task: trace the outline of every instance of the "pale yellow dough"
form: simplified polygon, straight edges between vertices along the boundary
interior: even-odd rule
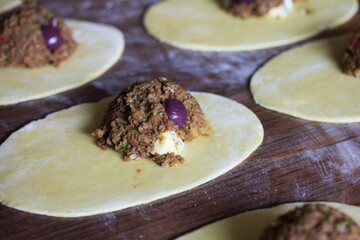
[[[128,162],[123,161],[120,154],[111,149],[104,151],[97,146],[94,139],[89,133],[99,125],[110,98],[97,103],[79,105],[50,115],[43,120],[32,122],[10,136],[0,147],[0,198],[2,203],[10,207],[34,213],[56,216],[71,217],[90,215],[118,210],[145,203],[172,195],[195,187],[213,179],[225,173],[236,166],[249,156],[261,143],[263,138],[263,128],[257,117],[246,107],[234,101],[217,95],[202,93],[192,93],[202,107],[206,119],[210,122],[212,129],[210,137],[200,137],[187,144],[181,155],[187,160],[182,166],[174,168],[162,168],[149,160],[144,160]]]
[[[342,72],[340,63],[342,55],[349,41],[348,37],[342,36],[339,37],[308,44],[290,50],[276,57],[264,65],[253,77],[251,81],[250,88],[256,102],[266,108],[308,120],[336,123],[348,123],[360,121],[360,79],[347,75]]]
[[[200,239],[213,240],[258,240],[263,230],[273,222],[277,218],[281,215],[286,213],[294,209],[299,206],[303,206],[305,203],[290,203],[276,206],[276,207],[246,212],[208,225],[181,237],[176,240],[196,240]],[[360,207],[337,203],[323,202],[313,202],[310,204],[321,203],[336,208],[353,218],[353,220],[360,224]]]
[[[22,67],[0,67],[0,105],[5,105],[45,97],[80,86],[93,80],[109,69],[120,57],[124,49],[124,38],[122,33],[117,29],[110,26],[82,21],[68,20],[67,23],[73,30],[73,38],[79,43],[76,51],[70,58],[65,61],[57,68],[51,66],[47,66],[42,68],[30,69]]]
[[[0,0],[0,13],[2,13],[12,9],[20,5],[21,4],[21,0]]]
[[[267,48],[284,45],[299,41],[315,35],[325,29],[332,28],[341,24],[349,20],[358,10],[358,0],[308,0],[301,3],[296,3],[293,10],[286,18],[282,19],[251,18],[244,20],[235,17],[222,10],[218,4],[217,0],[164,0],[155,4],[149,8],[145,15],[144,24],[149,33],[156,38],[173,46],[181,48],[202,51],[232,51],[253,50]],[[299,12],[303,6],[307,7],[314,12],[309,15],[305,15]]]

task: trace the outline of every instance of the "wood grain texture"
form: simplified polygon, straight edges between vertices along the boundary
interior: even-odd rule
[[[245,162],[226,174],[195,189],[147,204],[111,213],[72,219],[48,217],[22,212],[0,205],[0,239],[171,239],[208,223],[249,210],[271,206],[281,203],[299,201],[332,201],[351,204],[360,206],[360,124],[328,124],[311,122],[276,113],[262,108],[254,103],[248,88],[250,78],[254,72],[268,60],[283,51],[297,44],[272,49],[249,52],[219,53],[205,53],[176,49],[160,43],[149,36],[142,26],[142,16],[146,8],[156,0],[84,0],[72,1],[38,0],[43,4],[54,11],[60,16],[115,25],[124,32],[126,40],[126,48],[122,59],[110,70],[95,81],[80,88],[42,99],[8,106],[0,107],[0,144],[4,141],[10,134],[33,120],[42,118],[49,113],[81,103],[97,101],[107,96],[116,95],[130,83],[163,75],[174,81],[178,82],[188,90],[210,92],[225,96],[244,104],[257,114],[265,129],[265,138],[260,148]],[[359,28],[360,12],[352,21],[336,29],[322,34],[315,38],[320,38],[354,30]]]

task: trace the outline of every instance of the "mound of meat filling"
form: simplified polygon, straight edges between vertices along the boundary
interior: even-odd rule
[[[16,9],[3,16],[0,20],[0,66],[23,66],[31,68],[41,67],[47,65],[59,66],[61,62],[70,57],[75,51],[77,44],[72,37],[72,32],[62,19],[56,18],[52,12],[45,8],[36,5],[36,0],[23,0],[22,5]]]
[[[360,30],[355,33],[348,46],[342,58],[342,68],[344,72],[345,73],[360,78]]]
[[[271,9],[279,6],[283,4],[284,0],[220,0],[220,3],[222,7],[230,13],[236,16],[241,18],[245,18],[249,17],[253,15],[262,16],[266,15]]]
[[[360,240],[359,226],[348,216],[338,210],[323,204],[319,204],[315,205],[307,204],[279,217],[274,224],[266,229],[259,240],[285,240],[289,239],[304,240]]]
[[[164,77],[160,77],[152,80],[133,84],[126,89],[113,101],[109,105],[102,123],[92,134],[97,140],[98,145],[105,150],[107,145],[124,154],[124,161],[136,160],[151,157],[155,163],[163,167],[174,167],[183,163],[184,159],[180,155],[173,152],[167,152],[160,154],[155,152],[157,143],[162,138],[172,132],[175,138],[180,139],[181,143],[190,141],[195,138],[201,135],[206,135],[207,131],[207,125],[202,111],[196,99],[189,93],[184,90],[181,86],[170,81]],[[187,116],[184,120],[185,122],[182,127],[175,123],[168,115],[165,108],[166,102],[170,99],[178,101],[186,108]]]

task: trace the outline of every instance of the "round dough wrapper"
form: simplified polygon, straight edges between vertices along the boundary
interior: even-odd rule
[[[307,120],[335,123],[348,123],[360,121],[360,95],[357,93],[360,88],[360,79],[353,77],[342,72],[340,63],[342,55],[349,41],[345,36],[338,37],[319,41],[298,47],[281,54],[268,62],[254,75],[251,81],[250,88],[256,102],[266,108]]]
[[[58,67],[50,66],[39,68],[31,69],[23,67],[0,67],[0,105],[12,104],[24,101],[32,100],[48,96],[72,89],[85,84],[93,80],[108,70],[113,64],[117,62],[123,52],[125,44],[123,34],[117,28],[101,24],[71,20],[65,22],[72,28],[74,39],[79,43],[75,53]]]
[[[239,164],[251,154],[261,143],[263,138],[263,128],[255,114],[241,104],[226,98],[212,94],[204,93],[192,93],[204,110],[205,118],[209,121],[211,128],[210,137],[200,137],[186,144],[182,154],[186,161],[183,165],[175,168],[162,168],[147,158],[139,161],[124,162],[120,154],[112,149],[105,151],[97,146],[94,139],[90,134],[100,123],[106,108],[111,99],[107,99],[97,103],[83,104],[49,115],[43,120],[35,121],[27,125],[10,136],[0,147],[0,198],[2,203],[10,207],[34,213],[56,216],[73,217],[90,215],[118,210],[149,202],[191,189],[199,185],[209,181],[225,173]]]
[[[0,13],[2,13],[12,9],[20,5],[21,4],[21,0],[0,0]]]
[[[260,237],[264,229],[280,216],[296,208],[304,205],[306,203],[289,203],[287,204],[282,204],[272,208],[263,209],[251,211],[236,215],[236,216],[224,219],[214,223],[210,224],[190,233],[176,239],[178,240],[195,240],[199,239],[216,240],[258,240]],[[322,203],[337,209],[351,217],[360,225],[360,207],[337,203],[323,202],[309,202],[312,204]]]
[[[292,12],[285,19],[274,19],[258,18],[254,17],[244,20],[235,17],[229,14],[218,5],[217,0],[164,0],[150,7],[146,13],[144,20],[144,24],[149,33],[156,38],[175,47],[200,51],[235,51],[254,50],[274,47],[293,43],[313,36],[325,29],[332,28],[341,24],[349,20],[358,10],[358,0],[307,0],[308,4],[304,3],[296,3]],[[313,13],[308,15],[300,13],[301,6],[309,6]]]

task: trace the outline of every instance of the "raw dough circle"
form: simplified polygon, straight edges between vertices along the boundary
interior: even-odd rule
[[[14,104],[19,102],[37,99],[78,87],[93,80],[105,72],[115,63],[116,63],[122,54],[125,44],[123,34],[117,28],[101,24],[71,20],[65,21],[73,30],[73,37],[79,44],[77,49],[74,54],[57,68],[52,66],[48,66],[34,69],[30,69],[23,67],[0,67],[0,105]]]
[[[304,3],[299,3],[295,4],[294,9],[286,18],[282,19],[251,18],[244,20],[234,17],[221,9],[216,0],[164,0],[151,6],[146,13],[144,19],[144,24],[149,33],[156,38],[173,46],[181,48],[202,51],[232,51],[255,50],[290,44],[313,36],[325,29],[332,28],[346,22],[354,16],[358,9],[358,0],[307,0],[309,6],[313,13],[309,15],[300,14],[300,6]]]
[[[178,240],[195,240],[199,239],[216,240],[229,240],[234,239],[255,240],[259,239],[264,229],[272,223],[276,218],[296,208],[304,205],[306,203],[289,203],[287,204],[282,204],[272,208],[263,209],[251,211],[236,215],[236,216],[224,219],[214,223],[210,224],[177,239]],[[360,224],[360,207],[337,203],[323,202],[311,202],[310,204],[322,203],[337,209],[343,212],[353,218],[353,220]]]
[[[21,4],[21,0],[0,0],[0,13],[2,13],[12,9],[20,5]]]
[[[349,41],[346,36],[339,37],[323,40],[297,47],[281,54],[268,62],[254,75],[251,81],[250,88],[256,102],[266,108],[304,119],[322,122],[343,123],[360,122],[360,94],[358,94],[360,87],[360,79],[354,77],[343,73],[340,66],[341,57]]]
[[[97,103],[83,104],[49,115],[43,120],[35,121],[27,125],[10,136],[0,147],[0,198],[2,203],[10,207],[38,214],[67,217],[85,216],[118,210],[149,202],[191,189],[199,185],[209,181],[225,173],[236,166],[248,157],[261,143],[263,138],[263,128],[256,115],[244,106],[232,100],[212,94],[204,93],[192,93],[204,110],[205,117],[210,123],[212,129],[209,137],[200,137],[187,144],[182,154],[186,161],[181,167],[164,169],[148,160],[124,162],[119,153],[111,149],[104,151],[96,145],[95,140],[90,134],[99,124],[111,98]]]

